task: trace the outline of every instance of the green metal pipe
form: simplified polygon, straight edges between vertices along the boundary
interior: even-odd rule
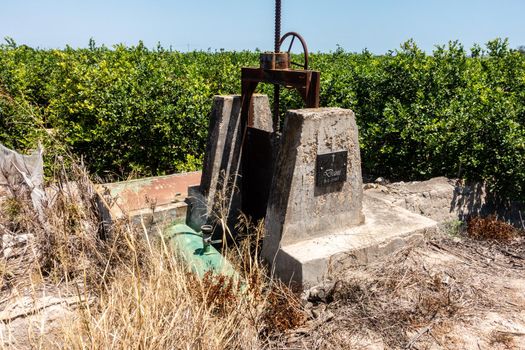
[[[193,272],[201,278],[209,271],[211,271],[216,274],[221,274],[233,277],[235,279],[239,278],[237,273],[229,261],[218,251],[211,244],[204,244],[202,232],[198,233],[188,226],[184,224],[175,224],[168,227],[164,232],[170,243],[182,256]]]

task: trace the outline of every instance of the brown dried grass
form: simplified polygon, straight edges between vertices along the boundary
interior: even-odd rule
[[[51,185],[53,189],[44,210],[46,219],[40,222],[24,188],[12,189],[12,197],[1,209],[2,234],[20,235],[29,232],[34,235],[19,256],[8,260],[8,265],[0,270],[5,294],[15,291],[42,289],[44,285],[52,286],[63,295],[78,295],[76,316],[59,329],[36,339],[22,340],[17,344],[40,344],[35,348],[157,349],[166,348],[225,349],[233,348],[258,349],[265,346],[273,334],[300,325],[305,318],[298,298],[285,286],[271,280],[256,257],[262,234],[260,225],[246,224],[246,240],[224,251],[239,271],[243,281],[208,274],[201,280],[188,271],[187,267],[161,236],[149,236],[126,221],[118,222],[109,227],[101,221],[92,184],[83,167],[74,165],[70,168],[60,167]]]
[[[514,339],[513,335],[508,333],[509,332],[503,332],[493,331],[490,335],[490,340],[489,345],[495,349],[499,347],[499,348],[512,350],[517,348],[515,345]]]
[[[7,264],[16,268],[15,275],[24,276],[30,271],[39,273],[47,282],[57,284],[81,281],[92,289],[99,287],[109,279],[114,268],[131,257],[129,250],[130,245],[139,250],[139,255],[144,253],[144,248],[140,242],[140,234],[127,223],[119,223],[111,228],[111,232],[105,232],[105,227],[99,216],[96,192],[83,165],[74,163],[66,170],[62,165],[62,160],[58,159],[55,167],[58,171],[46,190],[47,198],[43,205],[43,219],[39,216],[32,203],[29,189],[23,185],[9,186],[9,197],[0,204],[0,234],[2,238],[7,235],[13,239],[27,235],[27,240],[13,257],[7,260]],[[23,282],[25,278],[17,278]]]
[[[500,220],[495,215],[491,215],[487,217],[473,217],[468,220],[467,231],[467,235],[472,238],[479,240],[485,240],[508,241],[514,239],[519,235],[519,230],[510,224]]]
[[[333,282],[324,289],[323,298],[317,298],[318,292],[307,295],[310,305],[310,320],[290,337],[284,340],[281,345],[289,347],[335,349],[349,349],[366,347],[375,344],[380,348],[401,349],[416,347],[423,348],[432,343],[432,339],[448,332],[451,325],[468,316],[481,304],[490,302],[473,287],[466,272],[461,268],[435,268],[426,264],[417,247],[407,247],[391,256],[366,266],[360,266],[333,276]]]
[[[130,266],[120,272],[94,306],[85,309],[76,323],[65,331],[65,339],[70,348],[78,349],[89,348],[120,349],[138,348],[143,349],[185,348],[198,349],[259,349],[267,343],[268,337],[276,331],[277,322],[285,324],[283,328],[296,326],[291,320],[295,314],[281,314],[285,311],[297,306],[297,299],[280,299],[280,303],[274,304],[275,295],[286,289],[271,282],[262,270],[250,271],[242,271],[244,275],[251,276],[250,280],[239,281],[227,276],[207,274],[201,279],[188,272],[187,267],[170,248],[165,240],[161,239],[151,245],[146,258],[148,262],[143,268]],[[280,315],[279,318],[266,317],[269,315]],[[288,296],[283,292],[280,297]]]
[[[281,283],[275,282],[267,297],[265,310],[261,315],[266,326],[265,330],[265,334],[269,336],[277,336],[289,330],[292,330],[304,324],[307,319],[307,315],[301,302],[297,295],[289,288]]]
[[[345,282],[335,299],[351,306],[347,314],[352,321],[362,320],[360,324],[353,323],[352,327],[366,327],[376,334],[380,335],[386,345],[391,348],[405,347],[411,340],[410,333],[414,333],[457,316],[461,310],[465,308],[464,290],[461,285],[445,283],[446,275],[441,272],[434,273],[430,271],[426,271],[409,259],[402,264],[392,265],[386,264],[380,269],[370,271],[372,277],[368,280],[355,279]],[[399,258],[407,258],[398,255]]]

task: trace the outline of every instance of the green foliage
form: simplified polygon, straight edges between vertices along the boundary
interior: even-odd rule
[[[124,177],[128,174],[153,175],[196,169],[201,165],[212,95],[240,93],[240,67],[258,65],[258,52],[193,52],[184,54],[159,47],[150,51],[141,42],[136,46],[97,47],[91,40],[88,49],[40,50],[17,45],[9,38],[0,49],[0,142],[19,149],[29,149],[39,139],[47,139],[42,128],[54,128],[56,137],[84,158],[92,170],[105,177]],[[510,49],[506,40],[493,40],[483,48],[476,46],[468,53],[458,41],[437,47],[430,56],[419,49],[413,41],[406,42],[397,50],[378,57],[366,51],[360,54],[348,53],[339,48],[333,53],[311,55],[311,67],[321,71],[321,105],[350,108],[355,111],[359,127],[364,172],[398,179],[423,179],[438,175],[459,176],[474,180],[486,180],[503,196],[525,199],[525,55]],[[283,89],[281,110],[301,107],[301,100],[295,92]],[[260,86],[260,91],[272,95],[272,85]]]

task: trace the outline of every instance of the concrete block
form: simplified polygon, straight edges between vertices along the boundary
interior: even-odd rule
[[[418,215],[380,199],[370,196],[365,193],[363,203],[363,212],[366,217],[366,222],[362,225],[350,228],[344,231],[336,232],[320,237],[289,244],[283,244],[279,249],[272,263],[272,270],[275,275],[285,282],[294,282],[305,285],[314,285],[328,276],[331,272],[335,272],[358,265],[369,263],[381,257],[394,252],[404,246],[436,232],[438,228],[438,223],[428,218]]]
[[[223,183],[231,180],[230,176],[238,170],[231,168],[239,152],[241,139],[239,135],[239,130],[241,103],[241,98],[237,95],[232,95],[228,96],[214,96],[208,131],[208,138],[203,165],[202,175],[200,185],[200,190],[203,196],[213,198],[221,188]]]
[[[105,224],[126,217],[130,218],[132,222],[140,227],[144,224],[149,231],[157,227],[161,227],[166,224],[170,224],[174,221],[183,221],[186,217],[187,205],[184,201],[188,195],[188,188],[200,182],[201,172],[186,173],[138,179],[120,182],[97,185],[95,187],[99,195],[99,207]]]
[[[365,191],[371,196],[382,199],[413,212],[430,218],[438,222],[447,222],[455,220],[461,220],[473,215],[485,215],[496,209],[488,203],[489,198],[486,187],[479,183],[467,185],[457,180],[444,177],[437,177],[426,181],[418,182],[398,182],[369,188]]]
[[[193,189],[187,201],[192,208],[197,208],[196,213],[190,213],[188,225],[197,230],[200,225],[208,220],[213,222],[216,213],[227,216],[229,223],[238,216],[241,206],[240,189],[240,160],[242,137],[240,127],[241,105],[241,95],[231,95],[227,96],[214,96],[208,133],[208,137],[200,185],[198,189]],[[268,96],[256,93],[253,97],[249,115],[248,126],[254,128],[268,131],[272,131],[272,118]]]
[[[263,94],[252,94],[252,103],[250,107],[248,126],[250,127],[268,132],[273,132],[273,125],[272,114],[269,103],[268,96]]]
[[[358,139],[358,131],[353,111],[337,108],[289,110],[284,125],[281,145],[275,166],[275,172],[270,193],[265,223],[267,233],[263,246],[263,255],[268,261],[272,261],[281,244],[283,246],[309,239],[343,231],[363,223],[362,200],[363,195],[360,154]],[[325,186],[316,186],[316,155],[347,150],[346,181]]]

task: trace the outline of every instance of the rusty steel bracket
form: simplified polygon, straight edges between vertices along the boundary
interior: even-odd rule
[[[250,117],[248,112],[252,97],[259,83],[266,83],[283,86],[287,88],[291,88],[296,89],[302,98],[307,108],[319,108],[320,72],[309,70],[273,69],[253,68],[242,68],[241,73],[241,93],[242,99],[241,120],[246,120],[250,126],[253,121],[247,119]],[[274,125],[279,116],[274,116]],[[278,131],[274,127],[274,132]]]
[[[260,54],[260,68],[242,68],[241,77],[242,86],[241,87],[242,104],[241,115],[241,129],[243,132],[248,125],[252,125],[252,121],[247,119],[250,117],[249,108],[252,96],[256,88],[259,83],[269,83],[274,85],[273,133],[279,132],[279,120],[280,114],[279,109],[280,91],[280,87],[293,88],[297,90],[302,98],[307,108],[315,108],[319,107],[319,92],[320,72],[308,70],[308,50],[306,42],[302,36],[296,32],[289,32],[281,37],[281,0],[275,0],[275,20],[274,43],[274,51]],[[290,58],[292,49],[295,39],[299,41],[302,46],[304,58],[304,64],[292,62]],[[281,48],[288,37],[292,38],[291,39],[287,52],[281,52]],[[291,65],[299,66],[303,70],[292,70]]]

